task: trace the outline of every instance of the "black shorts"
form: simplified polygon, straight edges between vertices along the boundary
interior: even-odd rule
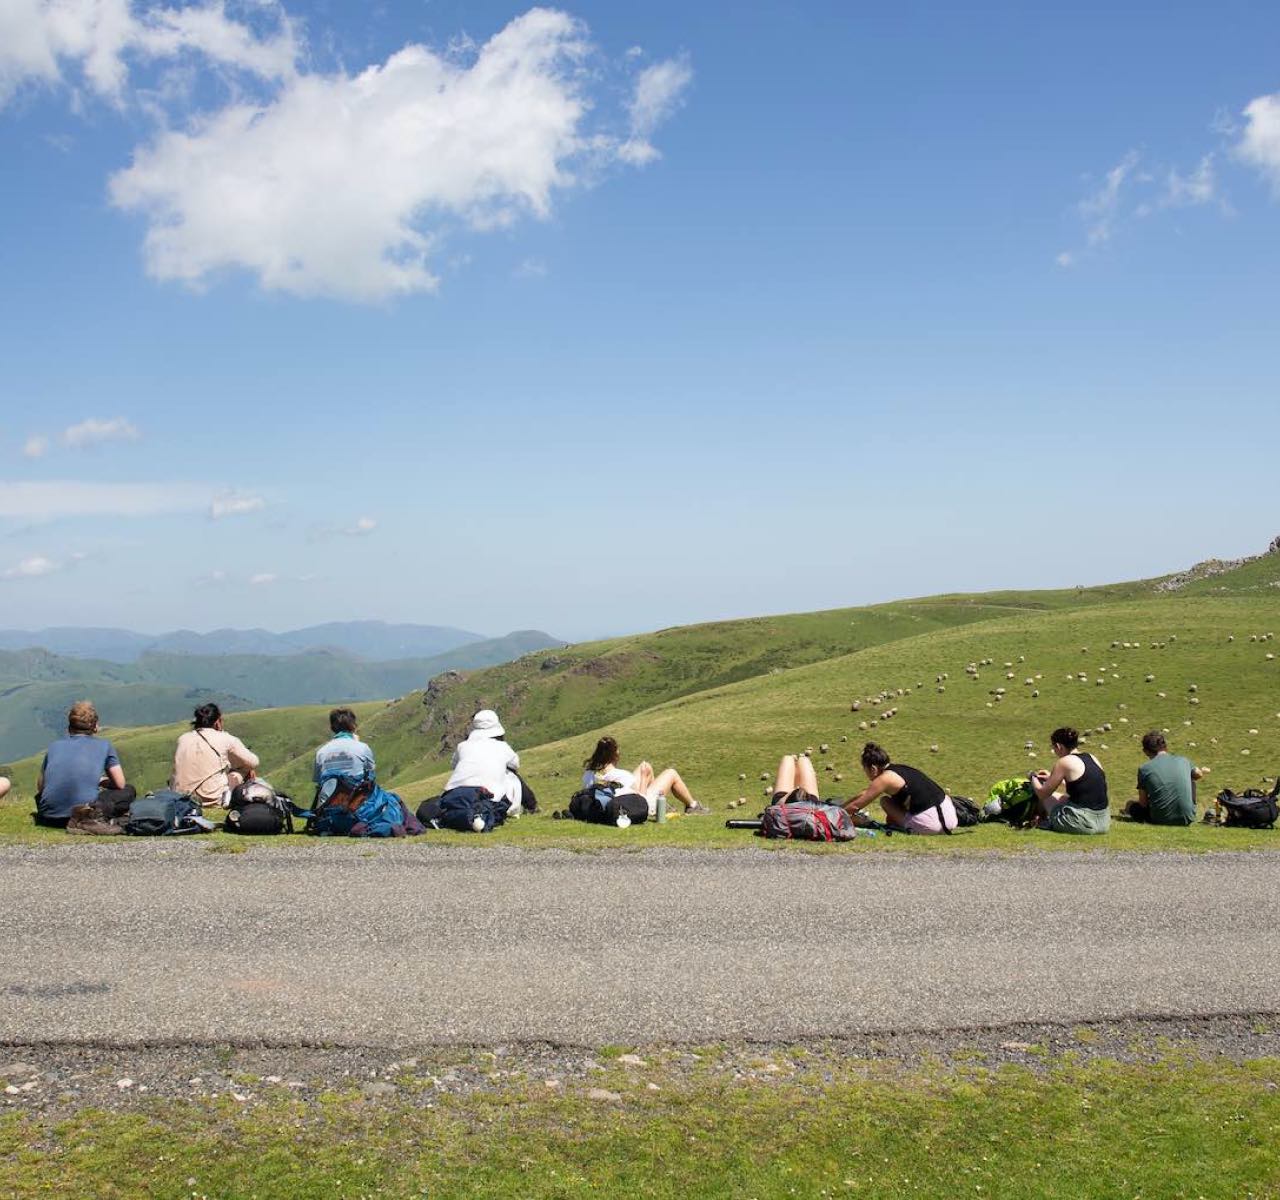
[[[797,803],[818,804],[822,803],[818,796],[810,794],[802,789],[796,789],[790,792],[774,791],[772,804]]]

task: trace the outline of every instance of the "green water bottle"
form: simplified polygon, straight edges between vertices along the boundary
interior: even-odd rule
[[[667,806],[665,793],[660,792],[657,797],[656,806],[656,820],[659,824],[665,822],[667,817]]]

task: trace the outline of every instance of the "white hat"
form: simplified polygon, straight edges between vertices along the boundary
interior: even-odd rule
[[[473,717],[471,727],[471,735],[498,739],[504,737],[505,732],[495,711],[486,709],[478,711]]]

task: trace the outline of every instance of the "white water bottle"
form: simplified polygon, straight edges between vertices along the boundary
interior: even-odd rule
[[[667,818],[667,803],[665,793],[659,791],[656,802],[656,821],[660,823],[665,822]]]
[[[628,815],[624,811],[619,813],[616,819],[616,826],[620,829],[624,829],[629,828],[631,821]]]

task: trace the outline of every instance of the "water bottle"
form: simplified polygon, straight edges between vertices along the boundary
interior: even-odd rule
[[[631,825],[631,821],[626,812],[619,812],[619,813],[616,819],[616,826],[620,829],[626,829]]]
[[[660,823],[665,822],[667,818],[667,803],[665,793],[659,791],[656,802],[656,821]]]

